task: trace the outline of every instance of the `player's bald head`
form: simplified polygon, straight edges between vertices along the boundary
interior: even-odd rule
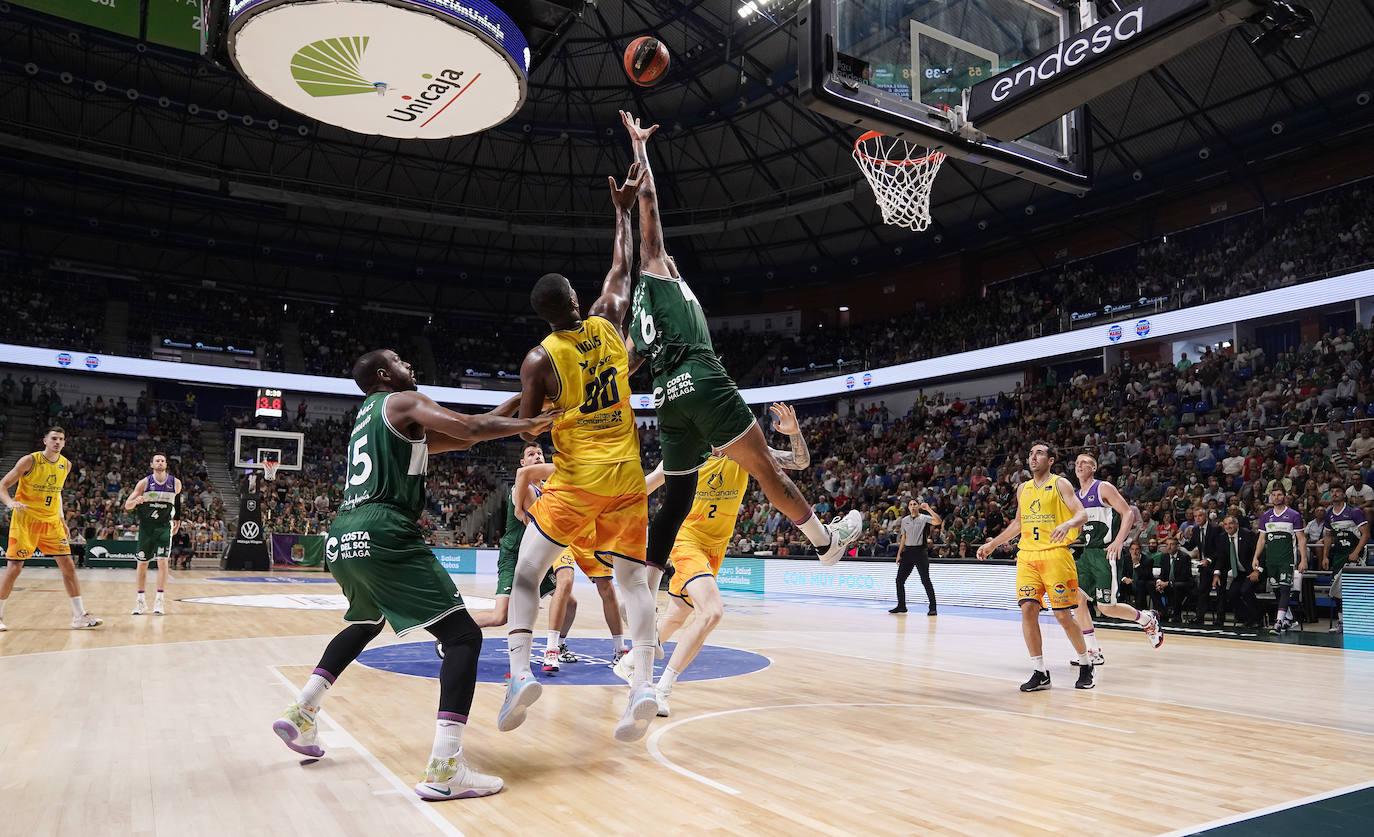
[[[362,391],[368,392],[377,381],[377,372],[387,366],[389,362],[388,349],[378,349],[366,353],[358,358],[353,367],[352,372],[353,379]]]
[[[551,323],[558,323],[567,319],[573,297],[571,285],[566,277],[557,273],[550,273],[542,276],[536,281],[530,296],[532,307],[541,318]]]

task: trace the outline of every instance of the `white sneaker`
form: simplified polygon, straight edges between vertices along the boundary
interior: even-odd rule
[[[614,737],[619,741],[628,743],[638,741],[645,735],[652,719],[658,714],[658,704],[652,683],[647,682],[632,688],[626,710],[615,728]]]
[[[1147,636],[1147,638],[1153,648],[1157,648],[1161,646],[1164,640],[1164,636],[1160,623],[1158,612],[1152,610],[1142,611],[1142,615],[1147,615],[1148,619],[1145,625],[1141,626]]]
[[[1092,652],[1090,662],[1093,667],[1101,666],[1105,664],[1105,658],[1100,648],[1099,650]],[[1081,665],[1076,657],[1070,660],[1070,665],[1076,667]]]
[[[163,595],[158,595],[155,599],[153,607],[153,613],[157,615],[161,615],[165,613],[165,607]]]
[[[306,756],[317,758],[324,756],[324,751],[317,743],[317,727],[315,715],[298,704],[292,704],[273,725],[272,730],[279,736],[289,749]]]
[[[612,667],[615,674],[627,683],[631,683],[634,670],[634,665],[632,657],[628,652],[618,657]]]
[[[1343,633],[1343,622],[1342,618],[1338,616],[1333,626],[1327,630],[1329,634],[1339,634]],[[4,630],[3,624],[0,624],[0,631]]]
[[[671,691],[665,691],[655,686],[655,697],[657,704],[657,717],[670,717],[670,708],[669,699],[671,695]]]
[[[481,797],[496,794],[505,787],[501,778],[476,772],[463,762],[460,754],[447,759],[431,758],[422,781],[414,786],[414,791],[424,799],[437,801]]]
[[[130,615],[142,615],[147,609],[147,605],[144,596],[141,595],[137,597],[136,603]]]
[[[558,673],[560,667],[559,660],[559,654],[556,648],[547,648],[543,657],[542,669],[545,673],[554,674]]]
[[[72,628],[79,629],[95,627],[101,625],[103,621],[87,612],[78,617],[74,617],[72,621]]]
[[[861,534],[863,527],[863,515],[857,510],[851,510],[842,517],[838,517],[825,527],[831,538],[831,544],[823,553],[819,553],[820,563],[825,566],[832,566],[842,558],[847,549]]]
[[[1,621],[0,622],[0,632],[4,632],[8,630],[8,629],[5,624]]]

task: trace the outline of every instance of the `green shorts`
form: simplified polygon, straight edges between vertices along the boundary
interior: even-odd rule
[[[1117,603],[1117,578],[1105,549],[1084,548],[1075,562],[1079,581],[1079,588],[1092,602],[1109,605]]]
[[[512,590],[514,573],[518,560],[518,544],[516,549],[510,549],[502,548],[498,557],[498,574],[496,596],[509,596]],[[553,593],[556,586],[554,570],[550,569],[542,580],[539,589],[539,594],[541,599]]]
[[[343,620],[350,623],[378,624],[388,620],[398,636],[434,623],[451,613],[466,607],[452,580],[428,546],[418,525],[396,509],[380,504],[366,504],[354,510],[340,513],[331,524],[325,546],[326,565],[350,603]]]
[[[1262,566],[1265,574],[1277,585],[1292,586],[1293,582],[1294,568],[1292,561],[1279,559],[1272,562],[1266,556],[1262,558]]]
[[[744,401],[733,381],[714,357],[693,354],[679,363],[671,373],[654,379],[654,399],[659,426],[664,472],[670,475],[692,473],[705,462],[713,447],[723,447],[745,435],[756,422],[755,416]]]
[[[138,535],[138,562],[145,562],[170,558],[172,533],[170,528],[147,531],[141,526]]]

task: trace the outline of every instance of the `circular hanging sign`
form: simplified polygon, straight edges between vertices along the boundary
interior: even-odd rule
[[[227,54],[241,75],[270,98],[309,117],[359,133],[402,138],[438,139],[479,132],[507,121],[522,105],[526,95],[530,53],[525,37],[502,11],[485,0],[230,0],[227,33]]]

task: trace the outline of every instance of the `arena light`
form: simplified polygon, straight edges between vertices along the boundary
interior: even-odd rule
[[[758,7],[755,0],[748,0],[738,11],[739,16],[742,18],[746,18],[758,12]]]

